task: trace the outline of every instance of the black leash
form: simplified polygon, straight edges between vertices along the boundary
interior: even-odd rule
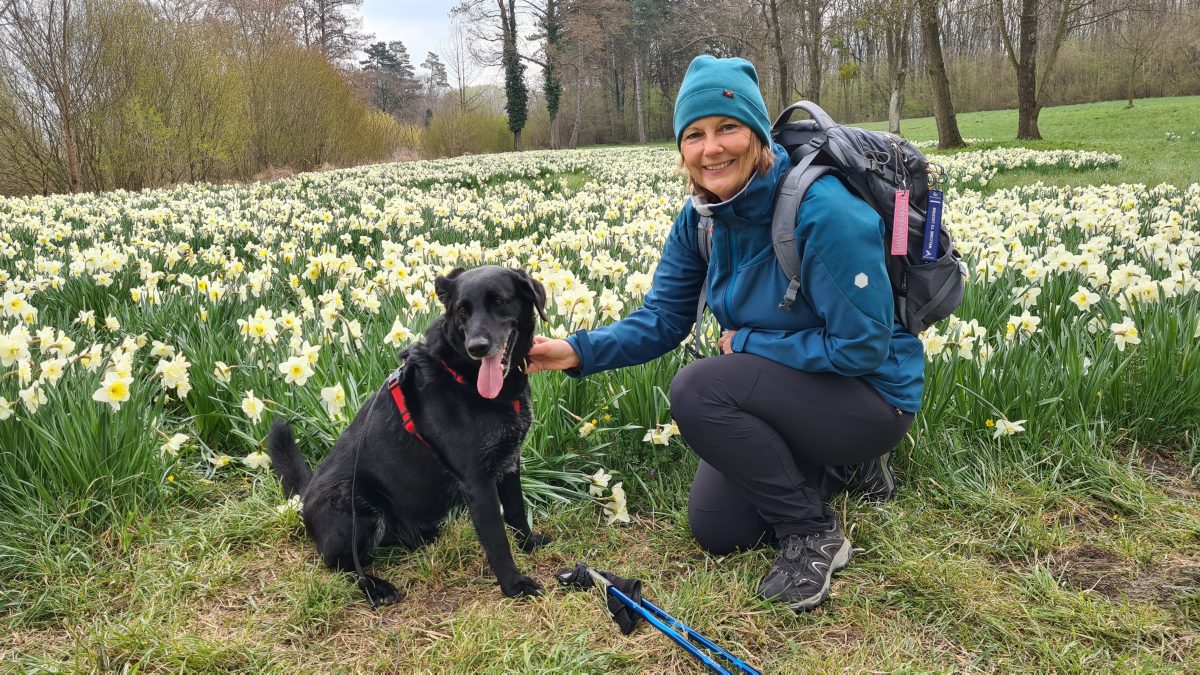
[[[357,504],[355,496],[355,488],[359,455],[367,432],[370,428],[369,422],[374,411],[373,402],[376,396],[387,388],[389,382],[393,379],[400,379],[402,372],[402,368],[397,368],[389,377],[382,386],[371,399],[371,405],[363,424],[355,450],[350,489],[351,509],[351,515],[352,557],[358,579],[358,584],[366,596],[373,610],[380,605],[372,595],[368,587],[372,585],[367,578],[361,564],[357,544]]]

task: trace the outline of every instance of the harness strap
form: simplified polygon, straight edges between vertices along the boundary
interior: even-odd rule
[[[430,443],[416,430],[415,424],[407,407],[403,393],[397,379],[390,379],[387,384],[391,395],[402,417],[403,427],[405,431],[413,435],[429,448]]]
[[[387,379],[386,385],[402,418],[404,430],[414,436],[428,447],[431,447],[427,440],[417,431],[414,421],[408,408],[399,383],[400,368]],[[442,361],[443,366],[459,384],[466,384],[465,378],[452,369],[449,365]],[[520,415],[521,409],[521,403],[519,399],[515,399],[510,403],[515,414]]]
[[[455,380],[457,382],[461,384],[465,384],[466,382],[465,378],[452,369],[444,360],[440,360],[441,365],[446,369]]]

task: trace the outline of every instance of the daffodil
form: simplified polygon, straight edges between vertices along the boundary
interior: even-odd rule
[[[241,461],[244,465],[252,469],[261,469],[270,466],[270,457],[266,453],[259,451],[255,451],[242,458]]]
[[[131,379],[114,372],[109,372],[100,383],[100,387],[92,394],[92,399],[96,401],[109,404],[115,412],[120,410],[122,403],[129,400]]]
[[[409,342],[413,338],[413,333],[402,324],[399,317],[396,317],[388,333],[384,338],[384,342],[393,347],[399,347]]]
[[[1137,345],[1141,342],[1138,330],[1130,317],[1124,316],[1122,322],[1110,324],[1111,335],[1119,351],[1124,351],[1126,344],[1130,344]]]
[[[336,419],[341,413],[346,403],[346,396],[342,384],[338,383],[332,386],[321,388],[321,394],[322,402],[326,410],[330,417]]]
[[[215,380],[226,385],[230,382],[232,374],[232,368],[228,365],[221,361],[215,361],[214,366],[213,375]]]
[[[183,445],[190,439],[187,435],[180,433],[176,433],[166,440],[160,448],[161,453],[165,455],[177,456]]]
[[[278,368],[279,372],[283,374],[287,383],[302,387],[312,375],[313,371],[309,362],[308,358],[303,355],[293,356],[283,363],[279,364]]]
[[[253,390],[248,390],[241,402],[241,408],[245,415],[252,421],[256,423],[260,422],[262,413],[265,409],[265,405],[263,401],[255,396]]]
[[[609,485],[612,475],[606,472],[603,468],[599,468],[596,472],[589,477],[590,486],[589,487],[589,494],[594,497],[598,497],[602,495],[605,488]]]
[[[622,482],[618,482],[612,486],[611,497],[604,503],[603,507],[606,517],[606,524],[611,525],[617,522],[629,523],[631,519],[627,509],[626,495],[624,491]]]
[[[303,504],[299,495],[293,495],[290,499],[276,506],[277,512],[281,514],[292,513],[296,513],[298,514],[302,512]]]
[[[1079,286],[1074,294],[1070,298],[1073,303],[1082,311],[1086,311],[1099,302],[1100,296],[1083,286]]]
[[[578,433],[580,438],[585,438],[591,434],[597,427],[596,421],[586,421],[579,427]]]
[[[1013,422],[1002,418],[995,421],[995,430],[992,438],[998,439],[1002,437],[1009,436],[1025,431],[1024,424],[1027,420],[1020,420]]]

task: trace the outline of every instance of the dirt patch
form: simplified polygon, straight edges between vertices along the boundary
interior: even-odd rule
[[[1062,528],[1076,530],[1089,533],[1101,533],[1116,525],[1112,515],[1090,503],[1067,499],[1056,509],[1047,511],[1043,516],[1043,522],[1048,529]]]
[[[281,167],[269,166],[254,175],[250,182],[259,183],[271,183],[286,179],[295,175],[296,171],[290,167],[285,166]]]
[[[1165,491],[1172,496],[1194,499],[1200,498],[1200,467],[1193,467],[1174,457],[1154,449],[1140,451],[1135,457],[1136,463],[1146,475],[1162,485]]]
[[[1196,593],[1200,588],[1200,562],[1182,558],[1162,560],[1140,566],[1112,551],[1088,544],[1084,544],[1055,554],[1046,562],[1048,567],[1063,587],[1098,594],[1110,600],[1137,603],[1174,604],[1179,598]]]

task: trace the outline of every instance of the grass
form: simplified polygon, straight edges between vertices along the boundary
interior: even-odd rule
[[[518,555],[518,563],[547,585],[547,595],[527,602],[504,599],[495,586],[465,517],[454,519],[436,544],[413,553],[387,553],[376,569],[407,593],[401,604],[372,612],[349,582],[322,569],[295,516],[277,514],[278,487],[267,482],[213,484],[200,507],[181,507],[89,546],[92,556],[70,560],[50,556],[9,590],[2,661],[17,669],[246,671],[421,670],[580,672],[688,672],[696,669],[685,655],[648,627],[624,638],[607,619],[597,595],[555,589],[551,574],[580,560],[644,580],[647,596],[766,672],[829,670],[1095,670],[1114,664],[1148,671],[1196,665],[1200,621],[1194,590],[1200,582],[1200,492],[1179,464],[1129,466],[1114,458],[1098,465],[1120,483],[1113,495],[1128,506],[1119,511],[1091,485],[1067,487],[1015,471],[996,477],[985,491],[939,485],[902,457],[907,483],[899,498],[882,508],[842,499],[836,503],[858,548],[856,561],[837,580],[830,605],[802,617],[754,599],[752,591],[771,556],[763,550],[714,559],[697,551],[686,531],[686,487],[690,462],[655,480],[663,510],[640,513],[630,528],[603,528],[593,506],[584,503],[538,518],[538,528],[555,536],[555,543],[532,555]]]
[[[407,595],[400,604],[372,612],[349,581],[322,568],[296,516],[275,511],[282,498],[275,482],[248,474],[216,480],[181,466],[169,505],[144,517],[112,516],[100,533],[55,514],[28,514],[0,524],[26,564],[0,586],[0,671],[301,672],[347,671],[446,672],[699,672],[697,664],[648,626],[624,637],[606,616],[598,595],[559,590],[551,575],[579,561],[644,581],[647,597],[766,672],[853,671],[1196,671],[1200,666],[1200,439],[1189,429],[1153,447],[1131,442],[1122,430],[1111,430],[1085,452],[1061,444],[1013,455],[944,431],[913,429],[918,435],[896,452],[903,486],[896,500],[877,507],[841,497],[835,504],[858,550],[854,563],[836,579],[830,604],[802,617],[754,598],[753,590],[774,554],[764,550],[714,558],[698,551],[687,530],[686,501],[695,460],[677,445],[653,462],[644,445],[619,441],[605,453],[628,491],[634,522],[628,527],[607,528],[593,503],[546,506],[535,515],[535,526],[556,540],[533,555],[516,554],[518,566],[545,584],[547,595],[527,602],[502,598],[464,515],[454,517],[437,543],[415,552],[387,552],[375,567]],[[1200,97],[1142,101],[1129,111],[1119,102],[1043,110],[1041,121],[1046,140],[1028,147],[1087,149],[1121,153],[1122,166],[1083,174],[1054,170],[1000,173],[987,188],[1041,181],[1057,185],[1105,182],[1200,182],[1200,168],[1188,160],[1200,146],[1187,135],[1200,119]],[[963,135],[1007,146],[1015,128],[1015,111],[959,115]],[[932,120],[905,120],[905,134],[917,140],[933,137]],[[583,184],[588,176],[567,172],[546,178],[568,190]],[[539,389],[566,398],[574,388],[563,384]],[[655,399],[655,392],[637,391],[628,397]]]
[[[1042,110],[1038,119],[1042,141],[1016,141],[1016,112],[1012,110],[962,113],[956,117],[962,137],[985,140],[964,150],[975,150],[996,147],[1023,147],[1041,150],[1063,149],[1100,151],[1120,154],[1124,161],[1117,166],[1082,172],[1065,169],[1040,171],[1021,170],[1000,174],[988,187],[993,190],[1040,181],[1057,186],[1133,183],[1185,185],[1200,182],[1200,97],[1137,99],[1133,108],[1126,108],[1125,100],[1047,108]],[[931,117],[901,120],[901,131],[906,138],[916,141],[937,139],[936,121]],[[886,123],[865,123],[862,128],[880,130],[888,128]],[[1169,133],[1179,137],[1171,141]]]

